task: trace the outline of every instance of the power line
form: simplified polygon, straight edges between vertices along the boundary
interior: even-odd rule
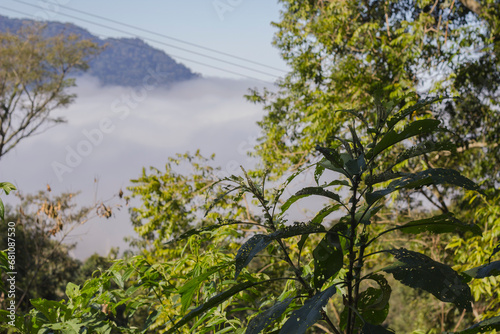
[[[170,36],[146,29],[115,20],[87,12],[76,9],[66,6],[58,4],[58,6],[74,12],[80,13],[86,15],[118,24],[127,27],[168,39],[184,44],[196,47],[201,49],[219,54],[250,63],[271,69],[278,71],[282,73],[287,73],[287,71],[255,61],[242,57],[231,54],[214,49],[203,46],[198,44],[186,41]],[[12,0],[14,1],[26,4],[24,1],[18,0]]]
[[[254,80],[269,84],[273,84],[273,82],[268,81],[261,79],[248,75],[240,73],[230,70],[219,67],[205,63],[180,56],[169,53],[168,55],[179,59],[197,64],[207,67],[222,71],[228,73]],[[0,8],[26,16],[31,16],[30,14],[10,8],[6,7],[0,5]],[[140,48],[141,46],[128,42],[122,39],[115,39],[119,42],[135,46]],[[102,35],[105,37],[110,38],[112,37]],[[135,36],[139,38],[141,36]],[[40,8],[42,7],[37,7]]]
[[[173,45],[164,42],[149,38],[145,37],[126,31],[106,25],[68,14],[63,13],[59,13],[59,14],[78,20],[109,29],[135,37],[157,43],[165,46],[174,48],[203,57],[241,68],[276,78],[276,75],[272,74],[242,65],[231,62],[215,57],[207,55],[194,51]],[[15,0],[15,2],[22,3],[26,5],[40,9],[45,10],[44,8],[36,5],[30,4],[20,0]],[[195,63],[199,63],[200,62],[191,61]],[[26,13],[23,14],[27,15]]]

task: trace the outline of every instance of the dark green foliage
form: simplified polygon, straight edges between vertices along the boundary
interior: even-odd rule
[[[323,291],[306,300],[301,308],[293,312],[292,313],[287,321],[280,330],[279,334],[304,334],[308,328],[322,318],[322,308],[326,305],[328,301],[336,292],[336,286],[332,286]]]
[[[338,273],[343,266],[343,253],[342,246],[339,235],[347,235],[347,225],[343,223],[338,223],[329,230],[313,251],[314,265],[314,287],[319,290],[327,280]]]
[[[288,298],[283,301],[275,304],[271,307],[265,311],[259,314],[250,321],[246,330],[244,334],[258,334],[267,327],[273,322],[281,317],[281,316],[286,310],[292,301],[292,298]]]
[[[389,267],[383,269],[385,272],[393,274],[395,279],[413,288],[419,288],[431,293],[441,301],[454,303],[459,308],[471,311],[471,306],[472,298],[470,289],[468,285],[464,283],[460,275],[448,266],[433,260],[423,254],[418,253],[404,249],[387,251],[395,256],[400,262],[396,263]]]
[[[457,219],[452,215],[453,214],[448,213],[429,218],[412,221],[398,227],[403,233],[407,233],[416,234],[424,232],[429,232],[438,234],[443,233],[457,232],[459,231],[464,232],[469,231],[476,235],[481,235],[482,231],[481,231],[480,227],[474,224],[466,224]]]

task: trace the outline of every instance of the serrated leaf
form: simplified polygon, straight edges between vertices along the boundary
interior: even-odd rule
[[[265,311],[253,318],[249,323],[245,334],[259,334],[263,330],[269,326],[272,322],[281,317],[281,316],[286,310],[290,304],[293,298],[288,298],[283,301],[275,304],[271,307]]]
[[[322,315],[321,311],[326,305],[328,301],[336,292],[336,286],[332,286],[327,289],[317,294],[305,301],[304,305],[298,310],[294,311],[279,332],[281,334],[304,334],[308,328],[321,319]]]
[[[314,266],[314,287],[319,290],[325,282],[331,277],[337,274],[343,266],[343,253],[341,241],[338,233],[343,232],[347,229],[347,225],[340,223],[333,226],[323,238],[314,250],[313,252]]]
[[[398,133],[394,130],[389,130],[375,146],[374,148],[367,153],[367,158],[370,159],[386,149],[404,140],[418,135],[422,135],[432,133],[436,130],[441,122],[439,120],[431,119],[426,119],[422,120],[418,120],[408,124],[402,131]]]
[[[166,334],[173,333],[177,332],[178,329],[196,317],[213,308],[217,306],[233,296],[238,293],[251,287],[261,284],[269,282],[270,281],[262,281],[260,282],[245,282],[232,287],[230,289],[223,292],[211,298],[207,302],[192,310],[167,331],[165,332]]]
[[[407,174],[397,180],[391,182],[387,188],[379,190],[366,194],[366,202],[370,205],[379,199],[395,191],[402,189],[414,189],[429,185],[448,184],[457,186],[469,190],[481,192],[478,186],[471,180],[463,176],[458,172],[451,169],[436,168],[434,169],[429,169],[417,173]]]
[[[202,274],[192,279],[183,285],[178,291],[181,296],[181,313],[183,314],[188,308],[191,304],[193,297],[195,293],[198,289],[200,284],[204,281],[210,276],[216,272],[228,266],[226,265],[222,265],[220,266],[216,266],[209,269]]]
[[[471,311],[471,306],[472,298],[471,291],[468,285],[464,283],[459,274],[450,267],[444,264],[435,261],[425,255],[402,248],[388,251],[400,261],[389,267],[381,269],[388,273],[392,273],[395,279],[408,286],[422,289],[432,294],[441,301],[454,303],[460,309]]]
[[[12,183],[6,182],[0,182],[0,189],[3,189],[7,195],[13,190],[17,190],[17,189]]]
[[[443,233],[447,233],[460,231],[464,232],[469,231],[476,235],[481,235],[482,233],[481,229],[477,225],[473,224],[468,224],[464,223],[457,219],[450,212],[445,214],[436,216],[429,218],[412,221],[398,227],[403,233],[417,234],[424,232],[429,232],[438,234]]]
[[[462,273],[463,274],[467,275],[468,277],[473,278],[479,279],[491,276],[496,276],[500,275],[500,259],[499,261],[495,261],[481,266],[470,269]]]
[[[490,318],[480,322],[466,329],[459,332],[456,333],[458,334],[470,334],[483,333],[488,332],[494,330],[500,330],[500,316],[495,316],[497,317]]]

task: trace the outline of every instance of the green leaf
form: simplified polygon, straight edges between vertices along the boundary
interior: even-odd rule
[[[259,334],[263,330],[269,326],[272,322],[281,317],[281,316],[286,310],[290,304],[293,298],[288,298],[283,301],[275,304],[271,307],[265,311],[253,318],[249,323],[245,334]]]
[[[323,159],[317,163],[322,167],[336,172],[344,175],[349,178],[352,176],[346,171],[344,167],[340,167],[340,168],[335,166],[329,161],[325,159]]]
[[[404,176],[405,174],[397,172],[394,172],[391,170],[385,172],[371,176],[369,175],[366,176],[365,181],[368,186],[371,186],[378,183],[383,182]]]
[[[242,269],[246,267],[250,262],[254,256],[264,249],[271,243],[272,239],[267,235],[258,234],[253,236],[240,247],[237,253],[235,263],[236,261],[235,277],[234,279],[236,280],[240,273]]]
[[[196,317],[213,308],[217,306],[230,298],[234,295],[242,291],[254,286],[265,283],[269,282],[269,280],[258,282],[245,282],[232,287],[230,289],[223,292],[211,298],[207,302],[192,310],[165,333],[167,334],[177,332],[178,329]]]
[[[333,205],[327,206],[318,212],[315,217],[311,220],[311,224],[317,225],[322,223],[325,217],[326,217],[332,213],[333,212],[337,211],[341,206],[340,204],[337,204]]]
[[[429,218],[412,221],[405,224],[396,228],[400,229],[403,233],[418,234],[424,232],[429,232],[438,234],[443,233],[447,233],[460,231],[464,232],[469,231],[476,235],[481,235],[482,233],[481,229],[477,225],[473,224],[468,224],[464,223],[457,219],[450,212],[445,214],[436,216]]]
[[[332,227],[323,238],[313,252],[314,266],[314,287],[319,290],[325,282],[331,277],[337,274],[343,266],[343,252],[341,242],[339,236],[339,232],[345,233],[347,229],[347,225],[343,223],[339,223]]]
[[[305,301],[304,305],[299,309],[293,312],[279,332],[281,334],[304,334],[308,328],[322,318],[322,310],[326,305],[328,301],[336,292],[336,286],[334,285],[323,291],[318,293],[312,297]]]
[[[388,251],[400,261],[389,267],[381,269],[388,273],[392,273],[395,279],[408,286],[422,289],[432,294],[441,301],[454,303],[460,309],[471,311],[472,294],[469,286],[465,284],[459,274],[450,267],[444,264],[435,261],[425,255],[402,248]]]
[[[345,168],[350,175],[357,175],[361,173],[366,170],[366,162],[363,154],[362,154],[356,159],[349,159],[345,164]]]
[[[456,147],[453,143],[449,142],[438,142],[438,143],[431,141],[425,141],[418,144],[402,152],[397,156],[396,161],[391,165],[394,166],[402,162],[411,158],[416,157],[428,153],[438,151],[449,151],[453,152],[456,151]]]
[[[367,153],[367,158],[370,159],[386,149],[406,139],[419,135],[429,134],[434,132],[438,127],[441,122],[439,120],[429,119],[425,119],[423,120],[418,120],[409,124],[399,133],[394,130],[388,131],[377,144],[376,144],[374,148]]]
[[[221,266],[216,266],[208,269],[207,271],[191,280],[183,285],[178,291],[181,296],[181,311],[182,315],[188,308],[191,304],[193,297],[195,293],[198,289],[200,284],[204,281],[210,276],[216,272],[228,266],[226,265],[219,265]]]
[[[395,191],[402,189],[414,189],[429,185],[448,184],[464,188],[470,190],[481,192],[478,186],[471,180],[463,176],[455,170],[449,169],[435,168],[437,169],[429,169],[419,172],[405,175],[399,179],[391,182],[387,188],[375,191],[371,193],[367,193],[365,198],[368,204],[370,205],[379,199]]]
[[[339,152],[336,149],[323,147],[317,145],[316,148],[334,167],[342,169],[344,165],[344,163]]]
[[[500,275],[500,259],[499,261],[495,261],[481,266],[470,269],[462,273],[463,274],[467,275],[468,277],[473,278],[479,279],[491,276],[496,276]]]
[[[14,190],[18,190],[17,189],[12,183],[6,182],[0,182],[0,189],[3,189],[8,196],[10,192],[10,191]]]
[[[49,328],[55,330],[61,331],[64,334],[77,334],[81,333],[81,330],[84,325],[81,323],[79,319],[70,319],[72,320],[62,322],[60,323],[48,324],[44,325],[44,328]],[[102,333],[99,330],[98,333]]]
[[[307,187],[300,190],[289,198],[281,207],[281,211],[284,212],[295,202],[300,199],[308,196],[315,195],[326,197],[334,200],[340,203],[340,196],[328,190],[323,189],[323,187]]]
[[[72,299],[76,298],[79,294],[80,293],[80,289],[79,286],[73,283],[69,282],[66,287],[66,291],[65,292],[67,296],[71,299]]]
[[[58,314],[63,313],[70,313],[66,305],[62,304],[62,302],[40,299],[31,299],[30,301],[32,305],[46,317],[48,321],[55,324],[58,320]]]
[[[483,333],[488,332],[494,330],[500,330],[500,316],[497,316],[480,322],[462,331],[456,333],[459,334],[470,334]]]
[[[3,222],[4,218],[4,213],[5,211],[3,202],[0,198],[0,218]]]
[[[442,99],[443,98],[436,97],[432,98],[428,98],[420,101],[408,108],[400,111],[388,119],[387,124],[388,128],[391,129],[400,121],[404,119],[406,117],[411,115],[416,111],[426,106],[438,101]]]
[[[144,330],[147,331],[151,328],[148,328],[155,322],[160,315],[162,313],[157,310],[155,310],[149,314],[144,324]]]
[[[257,234],[253,236],[241,246],[237,253],[235,261],[236,262],[235,275],[235,280],[236,280],[242,269],[246,267],[255,256],[264,249],[274,240],[307,234],[323,232],[325,227],[301,223],[297,223],[278,230],[268,235]]]
[[[357,211],[355,215],[355,220],[359,223],[366,225],[370,224],[370,219],[379,211],[385,206],[382,205],[378,205],[380,206],[371,207],[371,208],[367,210],[367,206],[364,206]]]

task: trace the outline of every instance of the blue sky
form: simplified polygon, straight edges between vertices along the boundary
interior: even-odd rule
[[[274,0],[161,0],[141,1],[53,0],[36,1],[32,0],[0,0],[0,13],[6,16],[20,18],[24,17],[74,23],[102,37],[131,37],[135,35],[173,45],[172,47],[146,40],[147,43],[164,50],[169,54],[201,62],[268,81],[273,81],[273,76],[257,73],[196,55],[174,48],[181,47],[224,60],[234,62],[274,75],[282,75],[278,71],[233,59],[219,54],[200,49],[144,31],[146,30],[241,57],[279,69],[287,69],[279,56],[279,52],[271,43],[275,30],[269,22],[279,20],[280,5]],[[205,75],[236,78],[235,75],[182,59],[176,58],[197,72]],[[120,22],[143,29],[143,31],[115,23]],[[95,16],[90,16],[83,13],[89,13]],[[109,19],[104,20],[97,16]]]

